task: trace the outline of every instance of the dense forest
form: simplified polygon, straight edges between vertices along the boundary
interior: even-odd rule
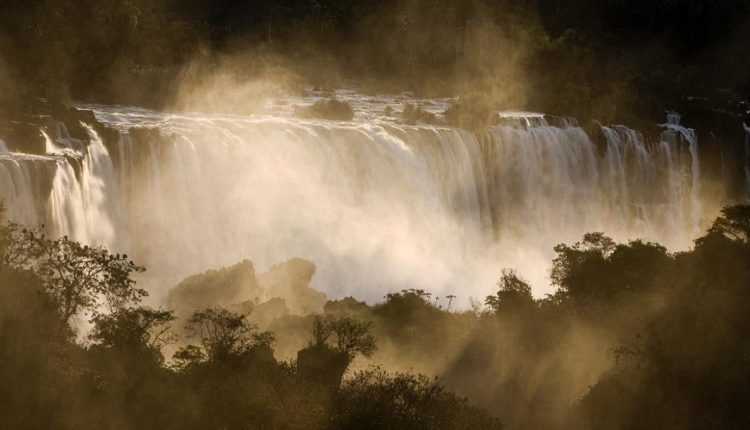
[[[274,351],[278,336],[247,320],[254,313],[212,305],[217,299],[205,299],[206,307],[179,318],[175,311],[141,306],[145,294],[132,279],[143,269],[124,256],[4,222],[0,236],[0,396],[4,428],[354,428],[389,429],[554,428],[628,429],[665,428],[746,428],[750,423],[746,405],[750,397],[750,364],[744,335],[750,330],[750,265],[750,206],[728,206],[689,252],[669,253],[659,244],[637,241],[619,245],[601,233],[587,233],[579,243],[558,245],[551,275],[557,292],[543,299],[533,299],[529,285],[513,270],[502,271],[496,293],[470,311],[454,311],[432,299],[427,291],[409,290],[388,294],[382,303],[369,305],[350,298],[326,303],[322,314],[277,319],[277,332],[304,329],[307,342],[292,359],[278,361]],[[380,348],[398,352],[390,360],[403,363],[429,362],[449,353],[437,379],[365,364],[366,357],[387,361]],[[233,282],[219,272],[192,278],[176,290],[200,291],[202,281],[214,292]]]
[[[489,104],[493,108],[522,108],[608,122],[634,122],[661,116],[664,109],[698,105],[705,109],[737,115],[748,108],[741,104],[750,90],[750,62],[746,44],[750,36],[750,5],[743,0],[654,2],[642,0],[518,0],[514,1],[456,0],[245,1],[231,0],[108,0],[104,1],[4,0],[0,20],[0,92],[6,103],[42,96],[58,100],[76,99],[168,107],[187,71],[197,68],[203,72],[228,63],[241,78],[288,75],[287,86],[301,83],[335,87],[354,81],[369,91],[410,90],[426,95],[461,95],[473,105]]]

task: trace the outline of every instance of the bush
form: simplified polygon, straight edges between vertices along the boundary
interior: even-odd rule
[[[391,376],[379,368],[359,372],[350,380],[346,382],[339,393],[332,419],[332,429],[424,429],[499,429],[503,428],[500,422],[481,409],[470,406],[466,400],[446,391],[436,379],[430,379],[425,376],[399,373]]]

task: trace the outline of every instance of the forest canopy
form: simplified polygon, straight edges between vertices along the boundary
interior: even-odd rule
[[[370,305],[351,299],[329,301],[320,316],[281,317],[274,333],[260,329],[243,314],[221,307],[199,309],[181,320],[171,310],[147,308],[140,303],[143,294],[130,277],[142,268],[104,249],[79,246],[65,238],[52,239],[13,224],[3,224],[0,233],[0,383],[4,428],[201,428],[344,429],[353,428],[400,429],[536,428],[545,429],[582,428],[745,428],[750,422],[745,406],[750,398],[748,351],[744,336],[750,328],[750,265],[750,206],[728,206],[690,251],[672,254],[658,244],[635,241],[619,245],[602,233],[588,233],[578,244],[557,246],[552,275],[557,293],[537,300],[530,295],[529,285],[513,270],[502,271],[496,293],[472,311],[450,311],[424,290],[407,289],[386,295],[383,302]],[[291,361],[279,361],[274,354],[278,334],[301,328],[310,340]],[[439,379],[387,368],[398,362],[418,366],[431,360],[442,361]],[[64,279],[45,269],[51,254],[55,263],[118,276],[88,277],[88,271],[70,272]],[[89,294],[61,295],[60,286],[78,286]],[[85,338],[76,322],[88,317],[92,326]],[[361,367],[366,356],[374,363],[385,359],[387,366]],[[164,357],[167,346],[182,344],[170,357]]]
[[[0,18],[0,76],[4,77],[3,98],[17,100],[29,95],[64,100],[68,98],[163,107],[173,98],[185,69],[196,62],[218,64],[227,56],[244,56],[238,68],[246,78],[278,74],[279,67],[303,83],[336,87],[352,80],[372,90],[414,90],[430,96],[439,93],[451,95],[489,94],[496,108],[522,108],[607,121],[637,120],[690,100],[709,98],[713,109],[737,111],[750,90],[750,58],[747,54],[750,37],[750,4],[740,0],[703,1],[687,0],[665,2],[641,1],[544,0],[502,1],[469,0],[307,1],[106,0],[101,1],[6,0]]]

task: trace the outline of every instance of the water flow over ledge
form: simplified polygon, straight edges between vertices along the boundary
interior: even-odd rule
[[[447,127],[401,125],[371,117],[355,122],[301,120],[282,115],[255,117],[165,113],[133,108],[90,105],[99,121],[118,130],[117,138],[106,142],[88,125],[89,144],[71,140],[63,128],[47,141],[49,156],[0,154],[0,197],[7,202],[9,218],[33,224],[46,223],[53,232],[125,252],[151,268],[145,280],[156,302],[182,277],[249,258],[262,268],[294,256],[308,258],[318,265],[314,286],[334,296],[352,295],[376,301],[390,290],[419,287],[439,294],[482,297],[492,291],[496,276],[503,267],[515,267],[534,284],[537,296],[550,292],[548,272],[554,244],[577,241],[585,231],[603,231],[619,240],[641,238],[660,242],[673,249],[686,249],[700,230],[705,206],[701,200],[697,136],[679,124],[679,118],[670,114],[660,141],[648,142],[641,133],[622,126],[601,126],[604,142],[597,145],[572,119],[552,126],[539,114],[503,113],[500,123],[483,136]],[[45,175],[51,178],[49,189],[43,187]]]

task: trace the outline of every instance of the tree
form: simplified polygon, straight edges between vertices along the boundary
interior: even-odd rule
[[[222,308],[211,308],[195,312],[188,321],[187,329],[200,340],[203,349],[209,361],[222,361],[230,357],[238,357],[258,346],[271,347],[274,340],[273,334],[269,332],[259,332],[256,326],[248,323],[245,316],[230,311]]]
[[[71,412],[73,400],[82,398],[82,394],[78,388],[84,380],[84,365],[77,346],[72,344],[73,334],[66,322],[61,319],[56,307],[48,299],[41,281],[33,273],[0,266],[0,363],[0,414],[3,428],[44,428],[54,423],[57,428],[73,428],[65,423],[75,412]]]
[[[608,278],[609,288],[614,291],[646,292],[654,291],[658,288],[665,288],[664,276],[673,265],[674,260],[665,247],[655,243],[633,240],[626,245],[620,243],[606,260],[612,275]]]
[[[443,321],[443,312],[434,306],[430,299],[431,294],[420,289],[404,289],[399,292],[386,294],[386,302],[376,305],[373,309],[373,314],[384,322],[382,328],[395,339],[400,339],[408,343],[413,336],[418,336],[423,329],[434,328],[435,324]]]
[[[55,303],[63,319],[67,321],[83,312],[97,314],[100,306],[105,304],[112,311],[119,311],[147,296],[147,291],[137,288],[132,273],[144,272],[145,268],[137,265],[125,255],[113,254],[102,247],[92,247],[72,240],[65,236],[54,240],[48,238],[38,230],[31,230],[12,223],[7,226],[2,234],[3,247],[0,259],[3,265],[21,270],[30,270],[38,276],[44,285],[51,301]]]
[[[174,362],[173,368],[179,371],[184,371],[195,365],[204,361],[206,357],[202,349],[195,345],[189,345],[179,348],[172,358]]]
[[[605,270],[606,260],[614,250],[616,245],[612,239],[599,232],[585,234],[582,241],[570,246],[563,244],[556,245],[554,249],[558,255],[553,261],[551,276],[552,282],[560,289],[562,293],[574,298],[588,298],[600,296],[606,292],[603,287],[607,282],[609,275]]]
[[[732,240],[746,245],[750,245],[750,205],[736,205],[723,208],[721,212],[723,216],[717,217],[709,231],[711,233],[720,234]]]
[[[344,383],[336,398],[331,418],[332,428],[345,429],[451,429],[503,429],[502,423],[485,411],[471,406],[467,400],[447,391],[437,380],[421,375],[414,375],[399,373],[392,375],[379,368],[372,368],[365,371],[360,371]]]
[[[170,333],[171,323],[176,318],[171,311],[139,307],[120,310],[111,314],[100,314],[93,317],[94,328],[89,335],[89,339],[104,347],[116,349],[123,352],[135,355],[143,355],[155,357],[160,364],[163,360],[162,351],[163,347],[177,340],[177,335]]]
[[[426,291],[422,289],[403,289],[399,292],[395,293],[388,293],[385,297],[387,301],[389,301],[400,298],[405,297],[412,298],[423,301],[424,303],[428,303],[428,301],[432,295],[431,293]]]
[[[516,310],[524,308],[526,309],[534,305],[534,301],[529,284],[517,275],[516,271],[512,269],[503,269],[501,279],[498,283],[499,290],[495,296],[487,296],[485,303],[488,306],[496,313],[502,310]]]
[[[447,295],[446,297],[448,300],[446,311],[450,312],[450,310],[453,300],[456,299],[457,296],[450,294],[451,295]]]
[[[25,269],[30,265],[34,258],[39,256],[36,237],[41,236],[41,232],[37,230],[31,230],[23,228],[16,224],[10,223],[0,225],[0,266],[4,268]],[[3,222],[2,212],[0,207],[0,222]]]
[[[356,320],[350,317],[328,317],[316,316],[313,322],[313,338],[314,346],[323,346],[346,356],[350,363],[359,353],[366,357],[370,357],[376,348],[375,339],[369,332],[372,326],[372,322]],[[333,336],[335,341],[329,342]]]

